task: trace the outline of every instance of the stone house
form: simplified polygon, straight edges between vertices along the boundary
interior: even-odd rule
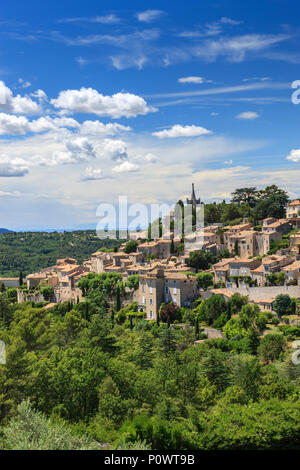
[[[240,287],[246,287],[245,278],[252,278],[251,271],[259,266],[262,262],[254,258],[236,258],[229,262],[229,283],[227,283],[227,287],[235,286]]]
[[[157,269],[149,273],[140,276],[139,285],[139,289],[135,295],[140,309],[145,311],[147,319],[151,320],[156,319],[160,307],[163,302],[172,302],[179,307],[188,306],[191,302],[197,298],[198,294],[197,282],[195,276],[186,275],[181,273],[167,273],[162,269]]]
[[[288,219],[294,218],[298,218],[300,213],[300,200],[295,200],[290,203],[289,203],[287,207],[286,214]]]
[[[270,218],[268,219],[264,219],[262,228],[262,232],[278,232],[284,235],[289,233],[291,229],[290,222],[286,219],[280,219]]]
[[[291,281],[297,282],[295,283],[299,284],[300,276],[300,260],[297,260],[292,263],[284,267],[283,267],[282,271],[284,272],[285,276],[285,281],[288,285]]]
[[[214,282],[219,284],[220,283],[224,283],[225,285],[228,283],[229,279],[229,263],[234,260],[236,259],[234,258],[225,258],[220,261],[212,266],[214,279]]]
[[[267,276],[272,273],[278,273],[283,270],[284,267],[294,262],[294,258],[287,256],[271,255],[263,258],[260,266],[256,268],[251,270],[251,275],[252,279],[257,281],[257,286],[264,286],[267,280]]]

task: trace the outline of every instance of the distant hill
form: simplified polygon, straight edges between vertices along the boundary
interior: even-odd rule
[[[0,228],[0,234],[5,233],[12,233],[12,231],[5,228]]]
[[[14,277],[18,276],[20,271],[25,275],[38,271],[43,268],[54,265],[58,258],[73,257],[80,263],[94,252],[102,248],[114,250],[119,248],[123,240],[109,239],[102,240],[97,237],[95,230],[81,230],[83,231],[63,232],[11,232],[9,231],[0,233],[0,277]]]

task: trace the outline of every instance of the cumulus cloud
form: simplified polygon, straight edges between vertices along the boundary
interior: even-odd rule
[[[58,118],[42,117],[32,121],[30,121],[24,116],[20,116],[12,115],[4,113],[0,113],[0,135],[23,135],[29,132],[38,133],[48,131],[55,130],[62,127],[73,128],[79,128],[80,124],[75,120],[71,118],[62,117]]]
[[[292,149],[289,154],[286,158],[288,160],[294,162],[300,162],[300,149]]]
[[[3,81],[0,81],[0,111],[17,114],[39,114],[41,111],[40,105],[34,101],[28,96],[23,97],[19,94],[14,97],[11,90],[7,87]]]
[[[39,89],[29,95],[36,98],[40,101],[39,102],[47,101],[48,99],[47,95],[43,90]]]
[[[166,138],[189,137],[211,134],[211,131],[204,128],[200,126],[190,125],[185,126],[179,125],[175,125],[169,129],[164,129],[164,130],[152,133],[152,135],[153,135],[161,139]]]
[[[29,169],[27,164],[25,160],[20,158],[11,158],[5,154],[1,154],[3,155],[0,155],[0,177],[21,177],[28,173]]]
[[[101,116],[110,116],[114,118],[119,118],[123,116],[128,117],[134,117],[140,114],[146,114],[156,109],[148,106],[144,99],[136,95],[129,93],[124,93],[120,92],[110,96],[105,96],[99,93],[96,89],[82,87],[80,90],[69,90],[61,91],[56,99],[52,99],[51,102],[55,107],[71,112],[92,113]]]
[[[30,162],[32,165],[47,166],[53,166],[60,165],[81,163],[96,158],[96,153],[92,143],[85,137],[77,137],[72,139],[66,140],[65,139],[64,144],[65,150],[55,150],[50,156],[42,155],[35,155],[31,157]]]
[[[181,83],[189,83],[200,84],[204,83],[204,78],[199,76],[190,76],[186,77],[183,77],[178,79],[178,82]]]
[[[93,121],[88,120],[83,122],[80,129],[80,133],[84,135],[93,135],[97,136],[106,135],[114,135],[120,132],[127,132],[131,131],[131,127],[122,125],[117,123],[111,123],[105,124],[97,120]]]
[[[87,167],[85,170],[85,171],[81,178],[82,181],[94,180],[98,180],[103,179],[103,173],[101,169],[91,168],[93,167]]]
[[[119,161],[119,162],[127,159],[128,158],[127,147],[126,143],[124,141],[120,140],[105,139],[103,145],[101,145],[102,151],[102,155],[109,158],[114,161]]]
[[[112,171],[116,173],[121,173],[134,172],[138,171],[139,167],[139,166],[130,162],[126,161],[113,168]]]
[[[236,117],[237,119],[248,120],[253,120],[258,118],[259,116],[260,115],[256,112],[249,111],[247,112],[243,112],[237,115]]]
[[[157,19],[163,15],[164,15],[164,12],[160,10],[152,10],[150,9],[143,12],[139,12],[137,15],[138,20],[142,22],[149,23],[156,20]]]

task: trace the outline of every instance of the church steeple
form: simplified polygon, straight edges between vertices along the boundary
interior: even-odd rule
[[[192,204],[193,207],[196,207],[201,202],[200,198],[197,199],[195,194],[194,183],[192,183],[192,190],[191,199],[187,199],[187,204]]]

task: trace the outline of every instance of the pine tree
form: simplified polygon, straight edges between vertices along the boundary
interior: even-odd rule
[[[23,275],[22,271],[20,271],[19,276],[19,286],[21,287],[23,284]]]
[[[116,289],[116,311],[120,311],[121,307],[121,297],[119,284]]]
[[[199,320],[197,316],[195,326],[195,335],[196,341],[199,337]]]

